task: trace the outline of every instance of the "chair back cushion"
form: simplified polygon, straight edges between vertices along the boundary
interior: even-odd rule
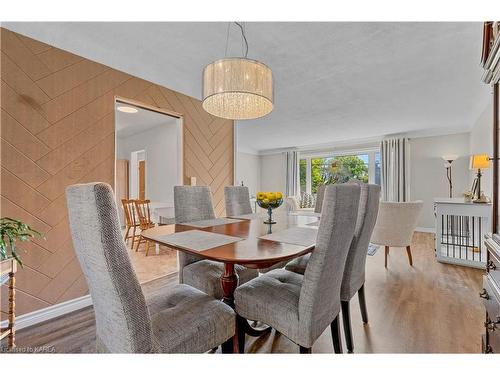
[[[224,189],[225,198],[225,202],[226,216],[236,216],[241,215],[252,214],[252,209],[250,201],[249,191],[248,187],[244,186],[226,186]]]
[[[360,199],[354,235],[346,261],[341,290],[341,300],[348,302],[364,283],[365,279],[365,266],[368,248],[377,217],[378,213],[380,198],[380,186],[373,184],[366,184],[362,182],[349,182],[356,183],[360,186]]]
[[[338,184],[326,186],[322,209],[322,215],[319,227],[315,249],[312,253],[304,274],[304,279],[299,298],[299,330],[301,335],[312,343],[323,332],[338,314],[340,310],[340,289],[347,255],[354,233],[360,195],[360,187],[355,184]]]
[[[380,202],[379,212],[371,240],[372,243],[385,246],[404,247],[411,245],[412,236],[416,228],[418,219],[420,215],[423,205],[423,201],[416,201],[414,202]]]
[[[323,202],[325,189],[326,185],[321,185],[317,187],[316,203],[315,201],[314,212],[317,213],[321,213],[322,205]]]
[[[179,224],[194,221],[215,219],[215,214],[212,201],[212,195],[209,186],[174,186],[174,198],[175,222]],[[184,267],[202,259],[201,257],[188,254],[184,252],[178,252],[179,268],[179,282],[183,284],[183,271]]]
[[[194,221],[215,219],[215,214],[212,201],[212,195],[209,186],[174,186],[174,197],[175,219],[176,223],[182,223]]]
[[[95,313],[97,339],[107,351],[115,353],[145,353],[154,351],[151,323],[144,296],[130,261],[120,230],[117,209],[112,189],[107,183],[90,183],[69,186],[66,191],[69,220],[74,249],[89,287]]]

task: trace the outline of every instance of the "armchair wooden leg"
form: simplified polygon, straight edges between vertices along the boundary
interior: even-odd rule
[[[340,313],[333,321],[330,326],[331,330],[333,346],[334,348],[334,352],[338,354],[343,352],[342,351],[342,346],[340,330],[339,321],[339,319]]]
[[[363,323],[366,324],[368,323],[368,316],[367,312],[365,296],[364,289],[364,283],[358,291],[358,296],[361,314]]]
[[[407,253],[410,266],[413,266],[412,256],[411,252],[411,248],[412,247],[408,246],[406,248]]]
[[[300,355],[301,354],[311,354],[312,352],[312,348],[308,348],[301,346],[299,346]]]
[[[150,241],[146,240],[146,249],[145,256],[148,256],[150,244]]]
[[[389,246],[385,246],[385,268],[387,268],[387,260],[389,252]]]

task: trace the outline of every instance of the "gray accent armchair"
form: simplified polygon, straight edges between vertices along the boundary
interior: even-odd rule
[[[219,262],[209,260],[205,260],[200,257],[182,252],[178,252],[179,264],[179,282],[190,285],[217,299],[221,299],[223,295],[220,278],[224,271],[224,264]],[[193,221],[215,219],[215,213],[213,207],[211,190],[208,186],[174,186],[174,197],[175,219],[176,223],[180,224]],[[240,285],[258,276],[258,271],[239,265],[235,265],[235,270],[238,275]]]
[[[385,268],[387,268],[388,262],[388,258],[390,247],[405,247],[407,254],[410,266],[413,266],[413,262],[411,250],[411,243],[414,232],[417,226],[418,219],[421,213],[423,206],[423,201],[415,201],[413,202],[380,202],[380,208],[371,240],[373,244],[381,245],[385,247]]]
[[[354,232],[360,195],[360,187],[356,185],[344,185],[331,185],[326,187],[320,224],[315,249],[312,253],[303,275],[283,269],[271,271],[237,288],[235,292],[235,303],[238,319],[256,320],[269,325],[300,346],[300,353],[310,353],[313,343],[330,324],[335,353],[342,351],[338,321],[338,316],[341,308],[340,295],[342,280],[347,256]],[[244,345],[244,332],[239,331],[240,350]]]
[[[111,187],[104,183],[89,183],[69,186],[66,190],[70,226],[75,251],[90,290],[96,319],[96,352],[125,353],[201,353],[228,342],[235,335],[235,314],[231,308],[207,295],[187,285],[178,285],[150,299],[146,300],[131,264],[120,229],[116,204]]]

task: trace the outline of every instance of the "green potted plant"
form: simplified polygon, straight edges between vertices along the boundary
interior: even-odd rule
[[[21,267],[23,266],[21,258],[16,247],[16,241],[29,241],[36,236],[41,236],[41,233],[33,229],[24,222],[6,217],[0,219],[0,262],[6,261],[14,258]]]

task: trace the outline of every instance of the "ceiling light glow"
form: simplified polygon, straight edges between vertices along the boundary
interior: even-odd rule
[[[137,109],[132,107],[126,106],[118,106],[117,109],[118,111],[126,113],[137,113],[138,111]]]

